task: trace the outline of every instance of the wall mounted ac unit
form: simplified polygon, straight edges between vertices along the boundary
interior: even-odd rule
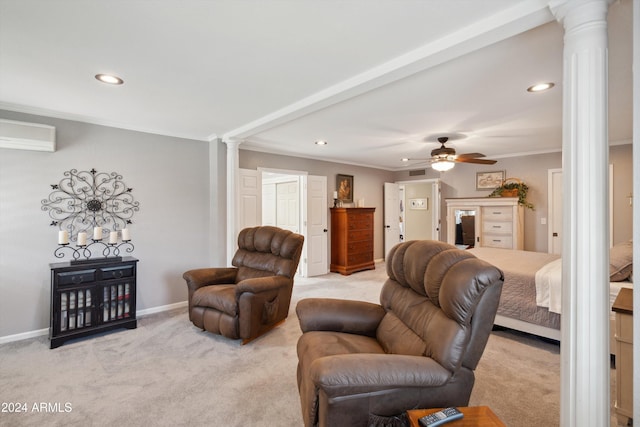
[[[0,148],[6,148],[28,150],[54,152],[56,147],[55,140],[55,126],[16,121],[4,119],[0,119]]]

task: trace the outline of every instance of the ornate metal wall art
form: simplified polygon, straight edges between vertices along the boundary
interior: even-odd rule
[[[72,169],[63,173],[65,177],[57,184],[51,184],[52,191],[47,198],[41,201],[43,211],[47,211],[52,221],[49,225],[59,227],[58,247],[54,253],[57,258],[63,257],[62,248],[72,249],[74,261],[83,256],[88,259],[92,256],[89,247],[99,244],[103,256],[113,255],[118,256],[120,251],[119,247],[126,244],[128,253],[133,250],[127,225],[133,223],[132,218],[139,209],[139,204],[131,194],[133,190],[124,183],[121,175],[115,172],[107,173],[99,172],[94,169],[83,171]],[[103,231],[108,238],[109,243],[103,243]],[[69,242],[76,242],[77,249],[70,247]],[[92,236],[92,243],[87,244],[87,235]],[[121,245],[117,244],[119,235],[121,235]]]

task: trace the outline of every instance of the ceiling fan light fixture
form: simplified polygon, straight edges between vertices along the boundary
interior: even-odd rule
[[[447,159],[437,159],[432,162],[431,167],[435,170],[441,172],[447,171],[453,168],[455,164],[454,162]]]
[[[531,86],[527,88],[527,91],[532,93],[545,91],[550,89],[554,87],[556,85],[555,84],[551,82],[548,82],[544,83],[539,83]]]

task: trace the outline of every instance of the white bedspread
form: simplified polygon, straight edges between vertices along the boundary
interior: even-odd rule
[[[536,293],[536,305],[548,308],[550,312],[561,314],[562,272],[562,266],[560,258],[545,265],[538,270],[535,275]],[[626,281],[622,282],[610,282],[610,309],[621,288],[633,288],[632,282]]]
[[[537,271],[535,275],[536,293],[536,305],[548,308],[550,312],[561,314],[562,274],[562,261],[560,258],[545,265]]]

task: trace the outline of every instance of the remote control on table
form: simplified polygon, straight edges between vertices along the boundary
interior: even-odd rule
[[[464,414],[454,407],[449,407],[435,413],[424,416],[419,419],[420,426],[425,427],[436,427],[454,420],[461,419]]]

